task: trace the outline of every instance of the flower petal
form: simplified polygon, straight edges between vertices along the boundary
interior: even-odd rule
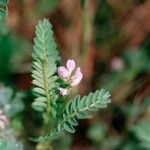
[[[83,75],[81,71],[80,67],[78,67],[75,73],[71,78],[71,85],[74,86],[78,85],[81,81],[83,77]]]
[[[69,59],[66,64],[67,68],[68,69],[71,74],[72,72],[75,68],[76,65],[74,60],[73,59]]]
[[[68,70],[68,69],[63,66],[59,66],[61,67],[58,67],[58,73],[59,77],[63,78],[61,79],[67,78],[71,75],[70,74]]]

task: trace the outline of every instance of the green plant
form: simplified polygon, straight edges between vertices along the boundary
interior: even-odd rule
[[[12,89],[7,87],[3,87],[1,88],[0,89],[0,110],[4,110],[3,111],[7,116],[11,117],[15,116],[18,112],[20,112],[24,109],[24,105],[22,101],[22,99],[24,96],[24,94],[20,92],[18,92],[14,93]]]
[[[7,13],[8,12],[7,8],[8,0],[0,0],[0,19],[4,17]]]
[[[22,125],[21,124],[20,121],[19,113],[23,111],[24,108],[24,104],[22,100],[24,96],[25,95],[21,92],[15,92],[11,89],[13,88],[4,87],[3,85],[0,85],[0,149],[3,150],[23,150],[23,145],[15,140],[16,135],[14,135],[14,132],[18,133],[17,132],[19,131],[18,124]],[[17,131],[14,130],[17,129]]]
[[[74,73],[75,63],[72,59],[67,61],[67,67],[60,66],[60,60],[53,37],[52,25],[50,23],[47,19],[42,20],[44,21],[40,21],[36,28],[36,37],[33,42],[35,42],[33,55],[33,65],[32,74],[33,80],[32,82],[34,86],[33,91],[36,97],[32,105],[34,109],[40,112],[43,112],[44,123],[45,125],[46,133],[38,138],[32,140],[38,141],[42,141],[48,139],[52,139],[56,138],[65,130],[71,133],[75,132],[74,126],[78,125],[77,119],[83,119],[92,117],[91,112],[95,112],[102,108],[106,108],[107,104],[111,102],[110,98],[110,94],[103,89],[89,94],[89,95],[81,97],[77,96],[71,100],[67,102],[67,96],[70,92],[73,86],[79,84],[83,76],[79,66]]]
[[[17,142],[14,140],[0,140],[0,149],[3,150],[23,150],[23,145],[22,144]]]
[[[150,149],[150,121],[144,121],[142,122],[141,122],[136,125],[132,128],[132,130],[136,136],[140,141],[142,143],[140,143],[142,147],[146,149]]]
[[[57,86],[55,81],[56,81],[58,77],[55,75],[54,74],[56,71],[56,62],[58,57],[58,53],[56,50],[56,45],[52,37],[53,31],[52,33],[51,27],[52,27],[46,19],[44,19],[44,22],[40,21],[38,26],[36,28],[36,38],[34,39],[35,43],[33,57],[34,62],[33,63],[32,75],[33,79],[32,83],[36,86],[32,90],[36,93],[38,93],[37,97],[32,105],[35,109],[39,111],[44,111],[46,108],[48,113],[52,112],[51,111],[50,108],[54,106],[55,100],[54,96],[53,91],[52,89]]]
[[[50,1],[44,0],[39,0],[37,4],[36,8],[38,11],[37,10],[38,15],[45,14],[46,14],[51,11],[55,10],[55,8],[56,8],[58,4],[58,0],[48,0]]]

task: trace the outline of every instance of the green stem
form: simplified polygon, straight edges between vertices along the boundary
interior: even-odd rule
[[[88,14],[89,10],[89,0],[84,0],[83,5],[82,15],[83,29],[83,36],[82,49],[82,53],[84,60],[85,58],[89,47],[90,39],[90,27],[89,12]]]
[[[44,32],[45,34],[44,30],[42,33],[44,33],[42,35],[43,41],[42,39],[43,43],[42,44],[43,48],[44,58],[45,59],[41,60],[43,72],[44,82],[44,87],[46,92],[47,100],[47,109],[45,114],[44,117],[45,124],[47,124],[49,121],[49,116],[51,111],[50,104],[50,95],[48,85],[48,77],[46,76],[45,65],[46,67],[46,62],[47,58],[46,49],[45,45],[46,45],[45,35]],[[43,30],[43,28],[41,29]]]
[[[49,121],[49,117],[51,109],[50,106],[50,96],[48,88],[48,83],[45,70],[45,63],[46,63],[44,59],[42,62],[43,73],[44,79],[44,87],[46,92],[47,100],[47,109],[44,115],[44,121],[46,125]]]

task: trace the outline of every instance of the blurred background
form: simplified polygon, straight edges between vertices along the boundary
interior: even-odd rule
[[[49,19],[53,26],[54,34],[63,63],[65,63],[67,59],[72,58],[76,60],[81,67],[84,73],[84,78],[79,87],[74,90],[74,94],[78,92],[82,95],[94,90],[102,88],[110,91],[112,95],[112,103],[108,108],[97,113],[92,120],[87,120],[81,121],[79,126],[75,134],[71,136],[66,134],[60,139],[54,142],[53,145],[55,150],[146,150],[150,150],[150,0],[10,0],[8,7],[9,13],[7,17],[0,23],[0,90],[0,95],[5,101],[0,103],[0,109],[4,112],[0,112],[0,117],[5,118],[5,124],[9,124],[11,129],[5,131],[6,138],[6,146],[9,138],[13,139],[14,145],[19,145],[20,149],[24,146],[24,149],[35,150],[36,145],[27,139],[36,134],[41,126],[41,115],[32,110],[30,104],[34,100],[30,90],[31,86],[31,65],[32,59],[31,54],[33,50],[33,42],[35,26],[39,20],[45,17]]]

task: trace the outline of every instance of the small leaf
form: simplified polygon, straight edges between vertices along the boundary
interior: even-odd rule
[[[92,100],[93,93],[90,93],[87,98],[86,101],[86,106],[88,106],[92,103],[91,99]]]
[[[77,114],[77,118],[82,119],[91,118],[92,116],[90,113],[86,112],[78,112]]]
[[[78,124],[78,122],[74,119],[76,118],[70,118],[70,120],[69,118],[67,122],[73,126],[77,126]]]
[[[33,80],[32,83],[34,85],[44,89],[45,88],[43,84],[39,81],[37,80]]]
[[[32,105],[32,107],[36,110],[41,112],[44,111],[47,105],[44,103],[37,102],[33,102]]]
[[[65,130],[69,132],[70,133],[74,133],[75,131],[75,129],[67,124],[66,122],[64,125]]]
[[[40,94],[46,95],[46,93],[44,89],[40,88],[36,88],[38,87],[34,88],[33,87],[33,91]]]
[[[47,101],[46,97],[39,97],[35,99],[35,101],[40,102],[46,102]]]

